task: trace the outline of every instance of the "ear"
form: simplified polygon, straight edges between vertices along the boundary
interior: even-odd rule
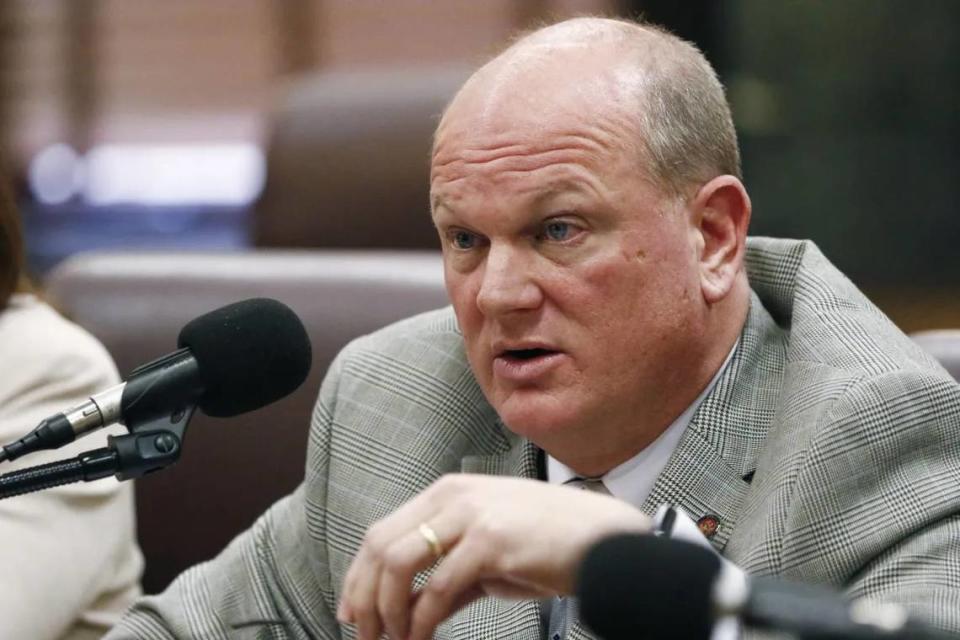
[[[743,267],[746,235],[751,215],[750,199],[742,182],[734,176],[724,175],[712,179],[699,189],[691,204],[691,210],[697,241],[701,287],[704,298],[710,304],[718,302],[725,298],[732,288]]]

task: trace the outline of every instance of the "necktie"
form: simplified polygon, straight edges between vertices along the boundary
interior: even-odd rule
[[[577,615],[577,605],[575,599],[571,597],[557,597],[550,598],[549,616],[547,640],[564,640]],[[606,495],[612,495],[599,478],[582,478],[578,477],[567,481],[565,485],[599,493]]]

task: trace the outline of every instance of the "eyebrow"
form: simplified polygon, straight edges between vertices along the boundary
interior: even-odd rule
[[[540,204],[544,201],[557,196],[572,192],[583,193],[594,190],[585,188],[581,182],[568,179],[563,179],[552,184],[546,189],[537,194],[533,200],[534,204]]]
[[[567,195],[579,195],[597,199],[603,201],[604,199],[601,193],[596,190],[592,185],[585,181],[564,178],[552,184],[542,191],[534,196],[531,204],[535,207],[541,207],[550,200],[557,197]]]

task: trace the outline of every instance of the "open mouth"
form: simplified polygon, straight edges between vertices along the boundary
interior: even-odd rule
[[[508,350],[502,353],[502,357],[517,361],[525,361],[534,359],[538,357],[550,355],[558,352],[540,348],[533,348],[531,349],[526,349]]]
[[[528,348],[506,349],[500,352],[493,362],[493,370],[498,379],[509,384],[525,385],[537,383],[563,362],[564,352],[553,349],[533,346]]]

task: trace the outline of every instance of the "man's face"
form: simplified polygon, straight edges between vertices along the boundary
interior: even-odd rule
[[[617,108],[603,107],[603,88],[588,91],[539,86],[534,81],[514,98],[491,99],[485,90],[465,91],[450,108],[438,133],[432,165],[431,188],[434,220],[442,240],[447,289],[464,336],[469,362],[485,395],[509,428],[550,450],[550,443],[585,443],[611,429],[637,429],[672,387],[683,383],[682,371],[696,349],[687,336],[696,330],[702,307],[697,265],[696,235],[687,212],[650,183],[631,138],[637,136],[630,122]]]

